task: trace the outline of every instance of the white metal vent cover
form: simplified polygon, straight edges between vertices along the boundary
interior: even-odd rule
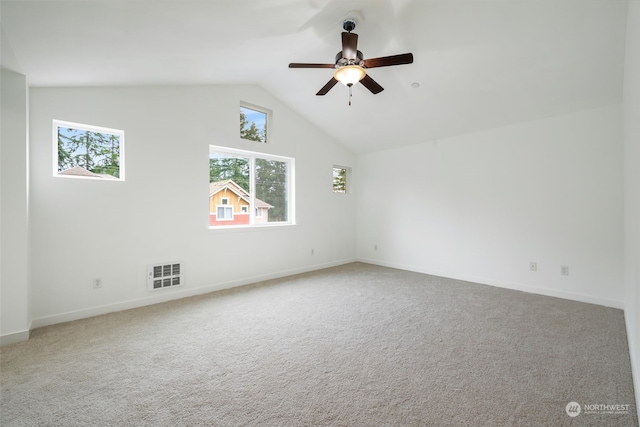
[[[181,262],[167,262],[167,263],[148,265],[147,268],[147,286],[149,291],[152,291],[184,285],[184,270]]]

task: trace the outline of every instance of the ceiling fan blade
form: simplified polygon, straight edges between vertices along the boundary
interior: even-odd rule
[[[408,64],[413,63],[413,57],[412,53],[407,53],[396,55],[383,57],[368,59],[364,60],[364,64],[365,68],[371,68],[389,66]]]
[[[326,95],[331,88],[336,84],[338,83],[338,80],[332,77],[332,79],[322,88],[316,94],[317,96],[321,96]]]
[[[288,68],[335,68],[335,64],[325,64],[305,63],[290,63]]]
[[[364,75],[366,76],[359,82],[374,94],[378,94],[385,89],[381,86],[374,80],[368,75]]]
[[[357,47],[358,35],[354,33],[342,32],[342,55],[344,59],[351,60],[357,60]]]

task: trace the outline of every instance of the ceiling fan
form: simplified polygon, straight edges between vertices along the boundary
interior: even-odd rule
[[[358,34],[352,32],[356,26],[356,21],[352,18],[348,18],[343,21],[342,44],[342,50],[335,55],[335,64],[299,63],[290,63],[288,68],[335,68],[334,74],[330,81],[315,94],[321,96],[325,95],[339,81],[349,88],[349,105],[351,105],[351,89],[353,85],[359,82],[375,95],[379,93],[385,89],[367,74],[366,69],[372,68],[408,64],[413,63],[413,54],[409,53],[368,59],[364,59],[361,51],[357,50]]]

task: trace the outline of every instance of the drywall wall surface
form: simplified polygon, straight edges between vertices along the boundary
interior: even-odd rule
[[[35,326],[232,286],[351,261],[355,258],[355,200],[352,194],[334,194],[332,190],[332,168],[334,164],[355,166],[355,156],[257,86],[197,86],[191,87],[85,88],[33,88],[30,93],[31,166],[32,188],[31,231]],[[296,226],[209,230],[209,144],[295,158],[295,193]],[[54,119],[125,130],[125,182],[101,181],[53,177],[52,123]],[[265,144],[239,139],[239,111],[240,101],[273,110],[269,142]],[[146,276],[147,264],[182,261],[185,287],[152,292],[147,291]],[[93,289],[93,278],[101,278],[102,289]]]
[[[623,228],[621,105],[618,105],[475,133],[439,141],[432,141],[410,147],[359,156],[358,231],[358,258],[366,261],[440,275],[621,307],[624,296],[622,275]],[[561,275],[561,266],[568,266],[568,275]],[[530,262],[536,262],[536,271],[530,271]]]
[[[1,129],[0,164],[0,323],[0,343],[5,344],[28,339],[30,326],[28,232],[28,193],[27,128],[27,91],[26,76],[2,68],[0,75],[0,125]]]
[[[631,360],[634,377],[636,404],[640,415],[640,119],[640,2],[630,1],[628,6],[624,94],[624,182],[625,220],[624,224],[625,248],[625,319],[627,326]]]

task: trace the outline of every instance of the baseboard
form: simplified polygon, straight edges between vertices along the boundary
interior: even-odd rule
[[[193,296],[205,294],[268,280],[280,278],[302,273],[319,270],[355,262],[355,258],[313,265],[244,278],[236,280],[193,288],[176,289],[172,292],[167,294],[157,295],[110,304],[83,309],[37,318],[32,321],[32,329],[75,320],[151,305]]]
[[[30,336],[30,330],[24,330],[26,331],[21,331],[3,335],[0,335],[0,346],[12,344],[28,340]]]
[[[357,261],[370,264],[416,272],[426,274],[471,282],[486,285],[515,290],[536,294],[565,299],[620,309],[624,309],[624,302],[577,293],[561,291],[550,289],[531,286],[519,283],[501,281],[490,278],[475,276],[468,276],[448,272],[434,271],[418,267],[363,258],[357,258]]]

